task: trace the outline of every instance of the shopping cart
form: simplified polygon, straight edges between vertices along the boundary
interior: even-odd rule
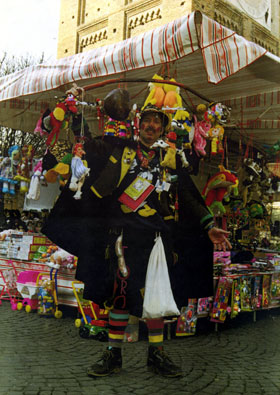
[[[92,337],[97,340],[102,341],[108,341],[108,310],[100,309],[99,305],[98,305],[91,301],[84,299],[83,297],[84,283],[77,281],[73,281],[72,284],[73,292],[77,301],[78,305],[78,310],[82,317],[75,320],[75,325],[79,330],[79,335],[83,338],[87,338]]]
[[[8,266],[9,267],[0,269],[0,276],[2,280],[3,284],[0,284],[1,289],[0,296],[0,305],[2,304],[2,300],[9,300],[11,304],[11,308],[14,310],[18,309],[17,308],[17,303],[20,301],[21,297],[17,289],[17,276],[18,276],[14,263],[10,260],[7,261]]]

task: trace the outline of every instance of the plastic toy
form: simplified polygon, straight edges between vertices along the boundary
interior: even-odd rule
[[[17,272],[15,267],[12,261],[10,260],[9,259],[8,264],[9,267],[4,269],[0,269],[0,275],[4,284],[0,284],[0,287],[2,287],[0,294],[0,305],[2,304],[2,300],[8,300],[10,301],[12,310],[16,310],[17,308],[17,303],[20,301],[21,297],[17,289]]]
[[[17,280],[17,288],[23,299],[23,300],[17,303],[17,310],[21,310],[25,305],[25,311],[28,313],[38,308],[38,294],[39,288],[37,284],[37,279],[40,272],[38,271],[24,271],[19,274]]]
[[[84,284],[78,281],[73,281],[72,284],[73,292],[77,301],[78,305],[78,310],[82,317],[75,320],[75,326],[79,329],[79,333],[80,337],[85,338],[93,337],[95,339],[101,341],[107,341],[108,337],[108,320],[106,320],[108,317],[108,310],[100,309],[98,305],[90,301],[83,298],[83,290]]]

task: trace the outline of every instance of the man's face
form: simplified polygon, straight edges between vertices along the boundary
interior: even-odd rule
[[[155,112],[151,112],[142,116],[140,124],[140,140],[145,146],[149,147],[155,143],[163,132],[163,127],[162,120],[159,114]]]

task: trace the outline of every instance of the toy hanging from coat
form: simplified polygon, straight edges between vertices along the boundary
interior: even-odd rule
[[[175,132],[177,137],[176,141],[176,145],[177,149],[181,150],[182,149],[191,149],[191,144],[193,140],[194,135],[193,130],[194,130],[192,126],[190,114],[185,110],[184,111],[180,110],[177,110],[171,121],[171,130]]]
[[[73,114],[77,114],[78,110],[77,105],[77,100],[72,94],[68,94],[67,98],[58,101],[53,111],[51,111],[48,109],[46,110],[38,121],[36,126],[34,130],[42,135],[47,135],[46,145],[52,147],[55,145],[59,137],[60,131],[67,128],[69,123],[70,115]]]
[[[73,154],[74,155],[71,162],[71,168],[72,174],[69,187],[70,189],[71,190],[76,192],[73,197],[77,200],[81,199],[82,194],[81,189],[85,180],[85,177],[89,175],[90,169],[86,166],[86,162],[82,160],[83,155],[85,155],[85,151],[83,150],[83,146],[81,143],[77,143],[74,147]]]

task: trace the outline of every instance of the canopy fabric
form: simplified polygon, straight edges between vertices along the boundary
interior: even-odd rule
[[[0,125],[27,131],[33,131],[42,111],[47,107],[53,107],[57,97],[64,95],[74,82],[83,87],[114,78],[125,78],[136,81],[124,85],[129,91],[132,100],[141,106],[148,94],[148,86],[138,81],[142,79],[151,79],[154,74],[164,71],[168,75],[174,78],[179,82],[190,87],[192,91],[181,91],[182,95],[191,108],[203,101],[199,94],[211,101],[221,101],[229,104],[232,109],[230,123],[236,129],[247,135],[252,135],[259,143],[274,144],[275,137],[263,132],[278,128],[279,99],[277,99],[280,88],[279,58],[269,53],[263,48],[247,40],[202,14],[195,12],[152,30],[127,40],[61,59],[49,64],[39,64],[1,78],[0,83]],[[90,102],[102,97],[120,84],[117,83],[86,91],[85,101]],[[94,115],[86,119],[90,126]],[[273,106],[269,101],[268,97],[273,97]],[[258,105],[253,106],[254,99]],[[198,94],[191,93],[195,90]],[[265,116],[260,117],[265,111]]]

